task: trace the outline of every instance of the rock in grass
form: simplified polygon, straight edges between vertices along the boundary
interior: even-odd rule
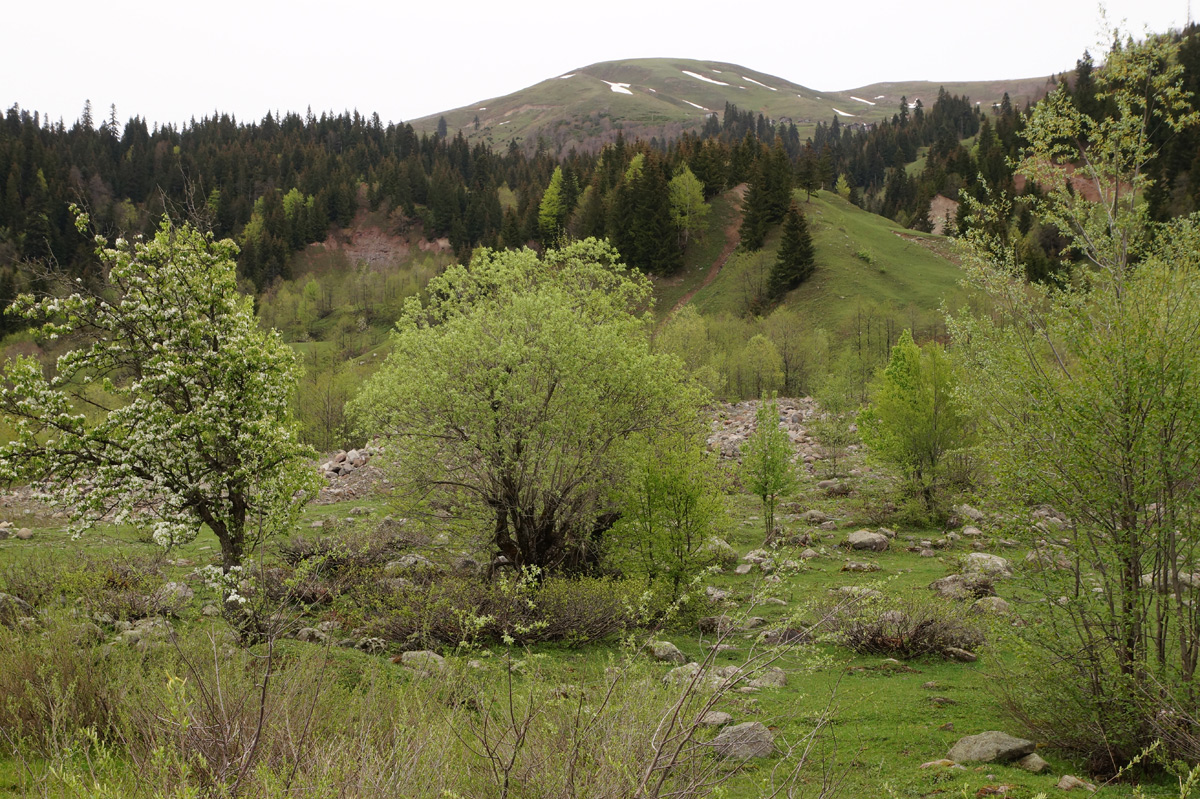
[[[951,759],[940,759],[920,764],[919,769],[942,768],[956,768],[960,769],[964,768]]]
[[[979,658],[976,654],[962,648],[949,646],[942,650],[946,656],[954,660],[961,662],[975,662]]]
[[[975,552],[968,555],[966,559],[966,573],[971,574],[978,574],[993,578],[1007,578],[1013,576],[1007,559],[1002,557],[981,552]]]
[[[709,560],[728,568],[732,568],[738,563],[738,556],[736,551],[726,540],[713,536],[702,548],[702,555]]]
[[[1032,741],[1017,738],[1000,731],[987,731],[976,735],[964,736],[949,750],[948,757],[957,762],[1009,762],[1033,753],[1037,745]]]
[[[1017,760],[1015,764],[1020,768],[1033,773],[1040,773],[1046,770],[1050,766],[1047,762],[1035,753],[1024,756]]]
[[[30,540],[33,536],[32,531],[28,528],[20,528],[14,533],[15,538],[25,541],[26,540]]]
[[[699,719],[698,723],[703,726],[719,727],[728,724],[732,721],[732,717],[729,713],[718,711],[708,711]]]
[[[1056,787],[1065,791],[1069,791],[1077,788],[1081,788],[1094,793],[1097,789],[1095,785],[1086,782],[1070,775],[1064,775],[1057,784]]]
[[[774,754],[775,750],[772,733],[760,722],[746,722],[724,729],[710,744],[721,757],[737,760],[745,760],[757,757],[767,757]]]
[[[855,550],[866,550],[880,552],[888,550],[889,539],[884,535],[866,530],[859,530],[849,534],[846,539],[845,544],[848,548]]]
[[[1009,615],[1011,612],[1010,604],[1005,600],[996,596],[982,597],[972,604],[970,608],[971,612],[978,614]]]
[[[445,669],[445,658],[429,650],[403,652],[399,659],[404,666],[426,672],[439,672]]]
[[[783,669],[776,667],[771,667],[758,676],[749,683],[749,687],[760,688],[781,688],[786,686],[787,682],[787,677]]]
[[[841,569],[844,572],[873,572],[880,571],[881,567],[875,563],[850,561],[846,561]]]
[[[745,575],[750,573],[753,568],[753,564],[749,563],[744,563],[738,565],[735,569],[735,573],[739,575]]]
[[[653,656],[656,660],[680,664],[684,664],[688,662],[686,657],[673,643],[666,641],[654,641],[649,644]]]
[[[19,619],[32,617],[33,613],[30,605],[18,597],[5,593],[0,593],[0,624],[7,626],[14,626]]]

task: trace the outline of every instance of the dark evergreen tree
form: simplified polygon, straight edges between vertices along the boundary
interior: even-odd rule
[[[815,255],[812,241],[805,217],[794,202],[789,207],[784,221],[782,238],[777,257],[770,274],[768,287],[771,298],[776,299],[795,288],[810,277],[815,267]]]

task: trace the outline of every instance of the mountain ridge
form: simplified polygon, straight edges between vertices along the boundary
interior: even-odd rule
[[[727,102],[779,122],[795,123],[804,137],[819,123],[837,118],[844,125],[878,123],[898,112],[901,98],[931,106],[941,88],[952,94],[965,95],[986,108],[998,103],[1007,91],[1014,108],[1039,99],[1054,85],[1051,76],[985,81],[886,81],[838,91],[817,90],[790,80],[729,62],[676,58],[640,58],[599,62],[550,77],[511,93],[409,121],[417,132],[435,133],[441,119],[445,119],[448,136],[461,132],[468,141],[506,147],[512,140],[532,145],[538,138],[561,154],[571,147],[593,150],[615,139],[619,130],[628,138],[670,137],[701,128],[709,114],[723,114]]]

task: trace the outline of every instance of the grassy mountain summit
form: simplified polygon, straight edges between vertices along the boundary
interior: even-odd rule
[[[512,141],[534,140],[539,136],[556,149],[593,148],[613,139],[621,129],[627,138],[672,135],[702,126],[709,113],[722,114],[727,102],[776,120],[793,121],[805,136],[817,122],[837,118],[844,124],[880,122],[897,111],[902,97],[930,106],[942,85],[952,94],[967,95],[986,108],[1000,101],[1006,91],[1016,108],[1042,97],[1053,84],[1048,77],[994,81],[941,83],[922,81],[878,83],[845,91],[819,91],[785,79],[726,62],[671,58],[651,58],[601,62],[558,75],[516,92],[411,121],[417,131],[434,132],[443,116],[450,136],[459,131],[469,140],[504,145]]]

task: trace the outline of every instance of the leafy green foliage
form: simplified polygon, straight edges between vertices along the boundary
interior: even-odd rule
[[[693,433],[663,436],[640,442],[634,447],[628,478],[618,489],[617,498],[622,517],[614,528],[615,559],[630,566],[623,571],[644,574],[650,583],[668,586],[671,600],[677,599],[688,583],[711,560],[703,548],[723,520],[724,504],[715,456],[706,450],[704,440]]]
[[[1069,551],[1043,553],[1043,561],[1063,568],[1042,570],[1035,581],[1043,602],[1040,623],[1027,629],[1037,664],[1054,676],[1062,719],[1089,719],[1085,734],[1062,730],[1073,746],[1118,765],[1159,736],[1175,756],[1194,758],[1196,734],[1169,720],[1197,716],[1195,681],[1200,648],[1196,617],[1200,588],[1193,576],[1200,558],[1196,508],[1200,508],[1200,409],[1195,388],[1200,378],[1200,217],[1193,215],[1164,226],[1151,223],[1146,199],[1160,131],[1194,128],[1198,121],[1170,40],[1155,38],[1113,49],[1096,78],[1097,96],[1109,112],[1090,117],[1063,91],[1056,92],[1030,117],[1020,171],[1046,189],[1032,207],[1036,219],[1059,228],[1089,265],[1078,281],[1059,288],[1022,284],[1023,270],[992,224],[1010,213],[1003,199],[973,210],[971,277],[991,302],[987,314],[963,313],[952,319],[952,331],[969,362],[973,396],[990,420],[991,454],[1002,495],[1019,505],[1049,503],[1068,517]],[[1060,724],[1023,702],[1025,713],[1051,730]],[[1086,181],[1093,202],[1067,180]]]
[[[675,357],[651,352],[644,309],[651,299],[649,279],[626,269],[611,246],[589,239],[548,253],[479,251],[469,266],[454,266],[430,283],[428,302],[410,301],[393,338],[393,352],[351,405],[364,434],[385,436],[401,483],[421,497],[435,491],[452,504],[455,517],[486,533],[487,545],[514,564],[572,571],[590,569],[600,558],[602,536],[615,518],[603,500],[609,489],[624,480],[622,452],[632,435],[692,428],[705,393],[685,378]]]
[[[145,513],[155,517],[154,540],[169,547],[192,539],[204,523],[218,536],[226,569],[238,565],[244,553],[264,537],[287,527],[319,486],[290,416],[289,401],[297,376],[295,357],[276,334],[259,329],[249,299],[236,291],[235,244],[217,240],[186,225],[177,229],[165,220],[151,241],[117,241],[113,248],[98,236],[96,253],[107,275],[107,290],[40,299],[24,295],[16,305],[27,319],[44,322],[41,333],[51,338],[82,336],[81,345],[60,356],[48,377],[38,360],[27,356],[5,363],[0,412],[16,423],[16,439],[0,449],[0,479],[40,479],[61,494],[85,528],[104,516],[118,523]],[[86,230],[87,217],[79,216],[80,230]]]
[[[775,538],[775,512],[779,498],[795,488],[796,480],[792,460],[794,453],[787,431],[780,427],[778,406],[775,398],[760,401],[755,416],[755,429],[742,447],[741,475],[743,483],[749,492],[759,497],[762,504],[765,538],[768,544]]]
[[[959,378],[950,360],[937,344],[917,347],[907,329],[894,347],[888,364],[879,374],[870,405],[859,417],[863,440],[877,457],[898,467],[907,481],[907,494],[920,500],[926,512],[937,512],[939,501],[952,482],[951,453],[969,446],[970,422],[965,408],[955,393]]]

